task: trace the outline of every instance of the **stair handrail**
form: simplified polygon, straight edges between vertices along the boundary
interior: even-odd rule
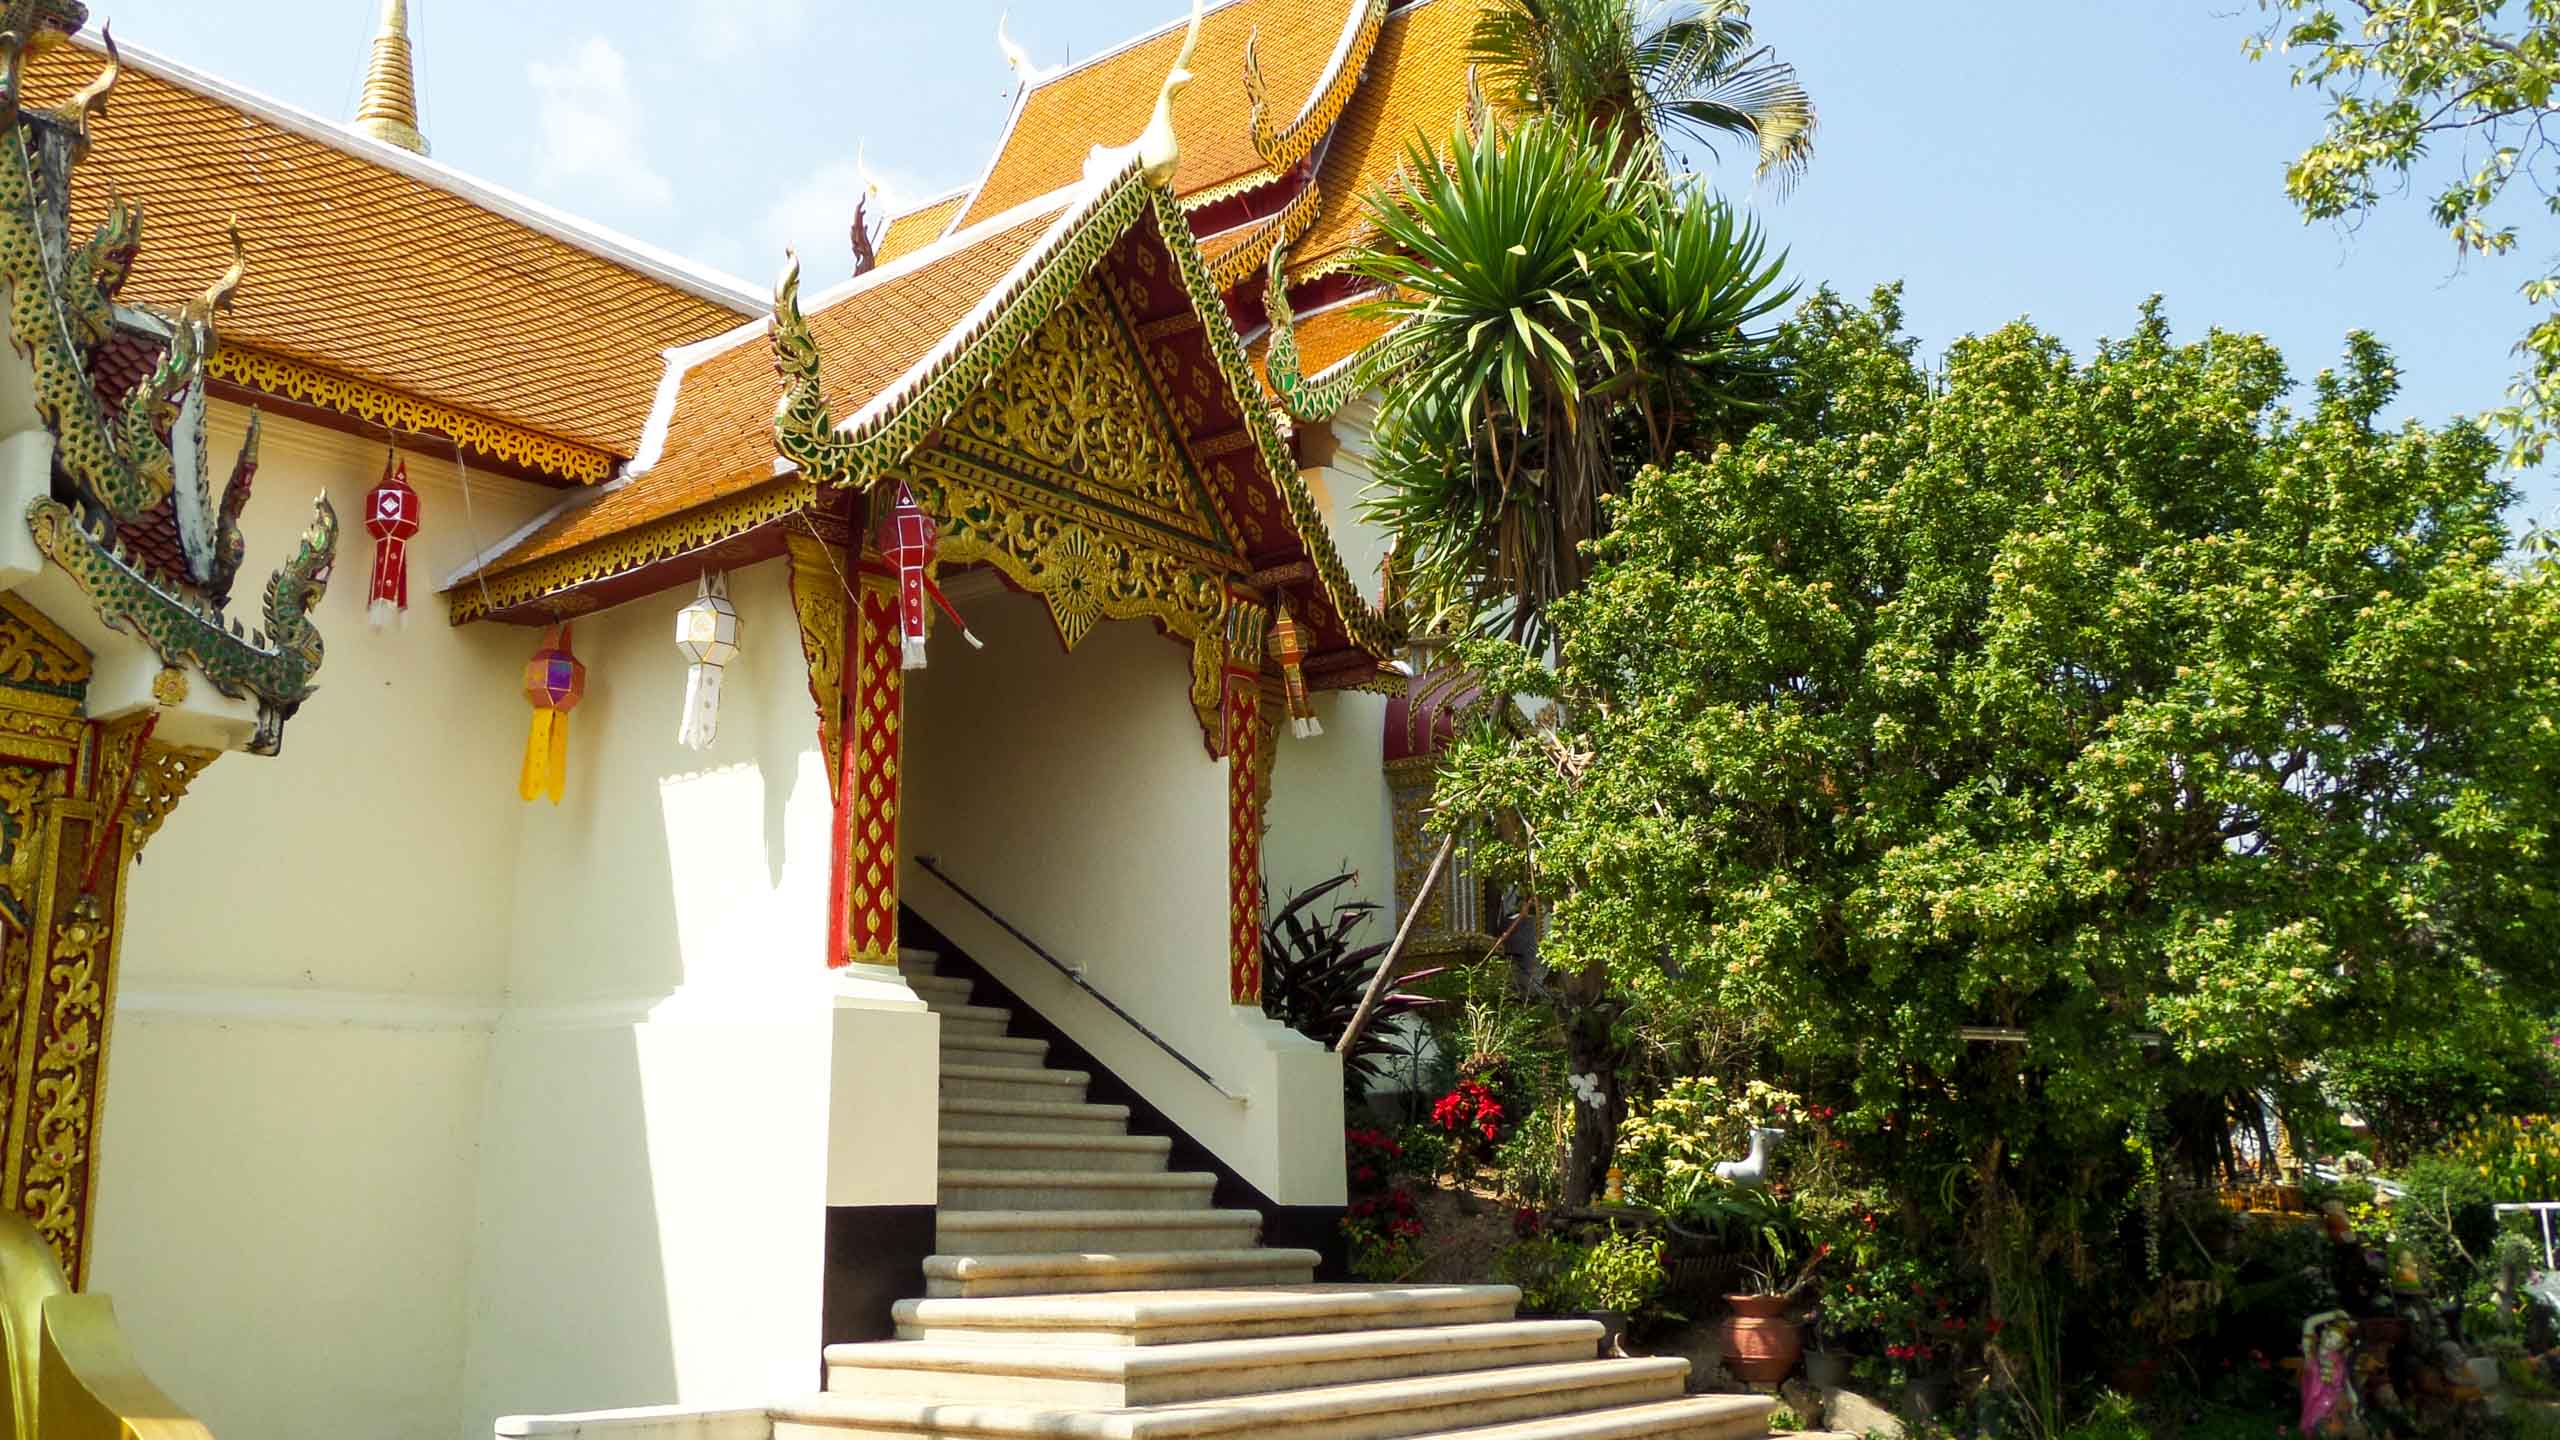
[[[1089,982],[1077,968],[1068,965],[944,871],[935,856],[915,856],[915,863],[1091,998],[1226,1099],[1239,1106],[1251,1106],[1250,1096],[1228,1089],[1210,1073]]]

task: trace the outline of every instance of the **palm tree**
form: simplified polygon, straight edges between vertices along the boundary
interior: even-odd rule
[[[1783,187],[1797,179],[1811,160],[1818,116],[1793,67],[1756,40],[1746,0],[1493,0],[1472,32],[1469,57],[1481,82],[1511,113],[1573,116],[1615,132],[1656,155],[1664,142],[1686,138],[1713,150],[1719,140],[1740,139],[1757,147],[1757,173]]]
[[[1538,648],[1549,603],[1583,584],[1592,562],[1585,543],[1601,534],[1603,500],[1633,469],[1727,437],[1768,375],[1766,335],[1753,328],[1794,299],[1757,229],[1703,189],[1612,164],[1619,141],[1594,123],[1551,117],[1453,135],[1446,158],[1417,143],[1403,166],[1409,189],[1370,202],[1379,240],[1354,263],[1386,289],[1380,309],[1401,323],[1396,347],[1402,363],[1380,419],[1370,513],[1395,537],[1398,574],[1417,629],[1491,628]]]

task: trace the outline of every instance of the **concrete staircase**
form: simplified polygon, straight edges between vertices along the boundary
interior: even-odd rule
[[[1049,1065],[1044,1041],[1007,1036],[1011,1011],[973,1003],[971,982],[938,974],[931,956],[909,951],[901,965],[913,990],[942,1017],[939,1218],[935,1253],[925,1263],[928,1298],[980,1299],[1012,1296],[1308,1283],[1321,1259],[1314,1250],[1261,1248],[1257,1211],[1213,1209],[1214,1174],[1170,1170],[1170,1140],[1128,1134],[1128,1107],[1087,1102],[1088,1073]]]
[[[1258,1248],[1259,1214],[1213,1208],[1214,1176],[1170,1171],[1167,1140],[1129,1135],[1127,1107],[1089,1103],[1085,1073],[1049,1067],[1043,1042],[1008,1037],[1009,1011],[973,1003],[970,983],[935,973],[932,957],[910,953],[903,966],[914,989],[944,1018],[939,1252],[926,1261],[928,1295],[897,1306],[898,1341],[827,1348],[827,1392],[770,1411],[773,1440],[917,1440],[1185,1440],[1250,1435],[1259,1440],[1715,1440],[1764,1434],[1771,1401],[1753,1396],[1687,1396],[1684,1359],[1599,1359],[1597,1322],[1517,1319],[1513,1287],[1314,1285],[1315,1251]]]

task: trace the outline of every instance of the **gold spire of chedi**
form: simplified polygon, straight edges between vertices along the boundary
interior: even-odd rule
[[[384,0],[379,28],[373,43],[361,101],[351,128],[389,144],[424,155],[430,152],[427,141],[419,129],[411,51],[408,36],[406,0]]]

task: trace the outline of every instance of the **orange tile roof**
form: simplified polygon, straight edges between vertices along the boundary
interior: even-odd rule
[[[450,172],[351,133],[325,142],[306,131],[335,129],[132,52],[74,187],[75,237],[102,215],[110,188],[144,207],[143,246],[123,300],[171,309],[201,293],[232,262],[227,231],[235,216],[248,256],[247,280],[217,326],[222,338],[416,397],[621,456],[633,454],[663,370],[661,351],[735,327],[753,299],[697,275],[689,284],[677,263],[608,258],[627,242],[568,243],[553,232],[575,224],[554,216],[548,230],[475,197],[496,195]],[[57,104],[99,71],[101,55],[69,44],[32,59],[28,103]]]
[[[1357,0],[1228,0],[1207,12],[1190,70],[1195,78],[1175,100],[1175,122],[1182,149],[1175,193],[1190,195],[1263,170],[1250,133],[1243,55],[1246,40],[1259,30],[1258,56],[1276,122],[1284,125],[1298,114],[1322,79]],[[1124,145],[1147,127],[1163,80],[1180,48],[1188,21],[1183,22],[1051,78],[1028,93],[962,224],[975,223],[1078,179],[1091,147]]]
[[[885,265],[931,244],[945,233],[951,220],[967,202],[968,192],[963,189],[893,217],[884,229],[876,249],[879,263]]]
[[[739,495],[776,478],[777,460],[772,428],[781,384],[762,330],[693,364],[683,376],[669,421],[666,449],[653,466],[594,503],[565,513],[484,568],[489,575],[509,571],[695,508]],[[1053,207],[979,236],[959,248],[903,271],[875,271],[879,278],[807,318],[821,350],[830,409],[839,415],[858,410],[911,368],[977,307],[1059,217]]]
[[[1443,150],[1468,105],[1466,48],[1477,16],[1488,7],[1485,0],[1426,0],[1391,15],[1381,35],[1367,75],[1335,128],[1318,175],[1325,206],[1315,225],[1290,251],[1292,276],[1303,276],[1362,242],[1369,234],[1365,200],[1394,177],[1417,134]]]

